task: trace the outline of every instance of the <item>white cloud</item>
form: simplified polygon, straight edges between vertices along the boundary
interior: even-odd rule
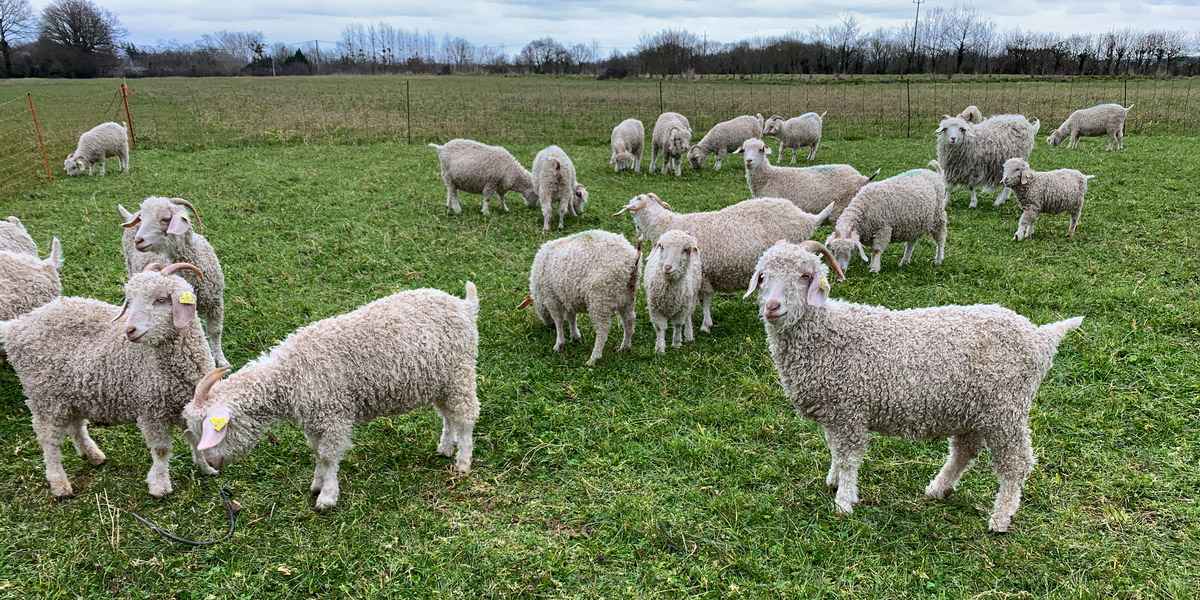
[[[531,40],[548,35],[566,43],[598,41],[606,54],[611,48],[630,49],[636,45],[641,34],[679,26],[715,41],[726,42],[757,36],[774,36],[836,23],[842,10],[859,14],[863,32],[909,23],[914,7],[908,2],[875,0],[796,2],[778,2],[756,5],[748,12],[745,5],[725,0],[613,0],[601,3],[579,0],[468,0],[464,2],[340,0],[336,2],[305,0],[222,1],[172,0],[97,0],[100,5],[116,13],[129,30],[132,42],[145,45],[171,39],[188,42],[218,30],[262,30],[269,41],[291,43],[315,39],[337,41],[344,26],[355,23],[386,22],[397,27],[431,30],[435,35],[461,36],[479,45],[509,45],[512,53]],[[975,4],[1003,30],[1015,27],[1037,31],[1076,32],[1100,32],[1126,26],[1143,29],[1194,29],[1200,18],[1198,0],[1069,0],[1055,3],[1030,0]],[[33,7],[39,11],[49,0],[32,0]],[[922,6],[922,11],[932,9],[933,1]],[[936,3],[948,9],[950,0]]]

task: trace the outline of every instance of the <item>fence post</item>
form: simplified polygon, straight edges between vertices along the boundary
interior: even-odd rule
[[[123,83],[120,89],[121,94],[127,118],[127,124],[128,124],[131,147],[136,147],[136,144],[134,130],[134,124],[131,115],[131,113],[127,97],[127,86]]]
[[[661,115],[664,111],[663,94],[663,84],[661,80],[659,82],[659,100],[660,108],[659,112]]]
[[[1124,80],[1123,104],[1128,106],[1128,79],[1127,76]]]
[[[406,136],[407,144],[411,145],[411,99],[410,84],[409,80],[406,80]]]
[[[41,150],[46,171],[49,180],[54,181],[46,153],[42,136],[40,132],[40,127],[37,121],[33,103],[31,93],[27,93],[27,95],[39,143]]]
[[[907,132],[906,137],[911,137],[911,83],[907,78],[905,81],[906,85],[907,107]]]

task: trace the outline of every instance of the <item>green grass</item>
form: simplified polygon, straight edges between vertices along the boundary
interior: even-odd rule
[[[947,502],[920,498],[945,457],[946,442],[875,438],[860,475],[862,503],[852,516],[837,518],[823,480],[829,459],[818,426],[797,416],[781,393],[754,304],[729,294],[714,303],[715,330],[659,357],[642,305],[632,353],[617,353],[615,337],[597,367],[584,368],[593,335],[584,318],[584,341],[554,355],[552,332],[514,308],[526,292],[528,267],[540,243],[541,216],[510,195],[510,214],[479,215],[479,197],[463,194],[464,214],[448,215],[433,151],[392,143],[136,151],[130,175],[57,180],[0,204],[0,212],[21,216],[43,249],[55,235],[65,243],[64,293],[120,302],[124,275],[116,203],[132,206],[150,193],[186,197],[196,204],[227,271],[225,353],[240,366],[296,328],[397,290],[431,286],[461,295],[464,280],[475,280],[481,293],[480,402],[473,473],[456,479],[435,452],[440,423],[430,408],[360,426],[342,466],[342,498],[334,511],[317,515],[307,492],[313,463],[299,430],[280,426],[245,459],[211,480],[198,475],[184,454],[173,459],[174,494],[159,502],[147,495],[148,451],[133,425],[92,429],[110,461],[97,469],[71,454],[65,463],[78,497],[55,503],[47,491],[40,454],[12,367],[0,370],[0,597],[236,598],[295,597],[681,597],[1180,598],[1192,596],[1200,579],[1200,474],[1198,470],[1200,262],[1196,138],[1131,136],[1123,153],[1105,153],[1094,139],[1075,152],[1038,145],[1031,162],[1040,169],[1070,166],[1095,174],[1078,234],[1068,240],[1065,215],[1042,217],[1032,241],[1012,243],[1018,207],[967,209],[963,191],[951,205],[946,261],[932,267],[933,244],[923,240],[910,267],[896,268],[902,245],[886,251],[880,276],[857,261],[832,296],[898,308],[996,301],[1042,323],[1083,314],[1084,326],[1066,338],[1030,417],[1037,460],[1010,535],[985,533],[996,485],[985,456]],[[684,212],[717,208],[748,197],[737,160],[720,172],[685,170],[685,177],[610,172],[606,144],[567,145],[593,198],[583,218],[568,219],[564,234],[600,227],[634,236],[631,222],[608,216],[636,194],[652,190]],[[924,164],[933,154],[930,136],[914,140],[826,141],[819,159],[892,175]],[[131,510],[189,538],[213,538],[225,527],[216,490],[227,482],[245,507],[232,540],[197,551],[164,541],[132,520]],[[511,147],[527,165],[541,144]]]
[[[162,78],[129,80],[129,100],[137,143],[141,148],[188,149],[271,144],[360,144],[386,141],[425,142],[465,137],[496,143],[606,144],[611,126],[628,117],[640,118],[650,129],[662,108],[687,114],[698,138],[712,126],[737,114],[797,115],[807,111],[826,112],[824,140],[854,140],[913,136],[927,139],[944,113],[956,114],[969,104],[979,105],[987,115],[1011,111],[1042,119],[1042,137],[1076,109],[1111,102],[1136,105],[1125,127],[1130,134],[1188,134],[1200,131],[1200,89],[1193,95],[1194,78],[1152,79],[1090,78],[912,78],[909,82],[877,77],[817,77],[757,76],[749,78],[709,77],[699,81],[634,79],[605,81],[580,76],[326,76],[310,77]],[[61,159],[74,149],[78,135],[100,122],[128,120],[118,91],[122,80],[16,80],[0,82],[0,199],[19,194],[47,177],[25,94],[32,94],[52,172],[61,173]]]

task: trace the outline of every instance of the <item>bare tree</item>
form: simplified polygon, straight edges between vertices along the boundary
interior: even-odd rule
[[[445,64],[451,66],[456,73],[470,67],[474,62],[475,48],[471,43],[464,38],[458,37],[451,39],[447,34],[442,41],[442,59]]]
[[[862,41],[859,20],[855,14],[850,12],[843,12],[840,17],[839,24],[831,30],[838,52],[838,71],[849,74],[852,70],[851,56],[860,48]]]
[[[4,58],[3,64],[4,68],[3,77],[11,77],[11,55],[10,42],[18,41],[32,32],[33,20],[33,13],[28,0],[0,0],[0,51]]]
[[[86,54],[115,54],[116,41],[128,34],[115,14],[87,0],[56,0],[44,8],[39,33],[40,39]]]

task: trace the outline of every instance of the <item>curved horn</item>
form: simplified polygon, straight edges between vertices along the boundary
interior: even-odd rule
[[[120,311],[117,316],[113,318],[111,322],[115,322],[121,318],[126,312],[128,308],[128,298],[124,298]]]
[[[197,209],[188,201],[182,198],[170,198],[169,200],[174,204],[186,206],[194,215],[196,220],[197,230],[202,229],[202,224],[200,216]]]
[[[177,271],[185,269],[192,271],[203,281],[203,274],[199,268],[189,263],[174,263],[162,269],[161,274],[164,276],[168,276],[173,274]]]
[[[133,214],[129,221],[122,224],[122,228],[130,228],[138,225],[141,221],[141,211],[139,210]]]
[[[153,270],[162,271],[164,267],[161,263],[153,262],[146,265],[141,272],[147,272]]]
[[[799,244],[800,248],[814,253],[823,255],[831,268],[835,271],[839,282],[845,281],[845,276],[837,262],[824,244],[813,240],[809,240]]]
[[[232,368],[228,366],[224,366],[215,369],[206,374],[197,385],[194,394],[193,402],[198,406],[202,406],[207,399],[208,394],[212,386],[226,374]]]

